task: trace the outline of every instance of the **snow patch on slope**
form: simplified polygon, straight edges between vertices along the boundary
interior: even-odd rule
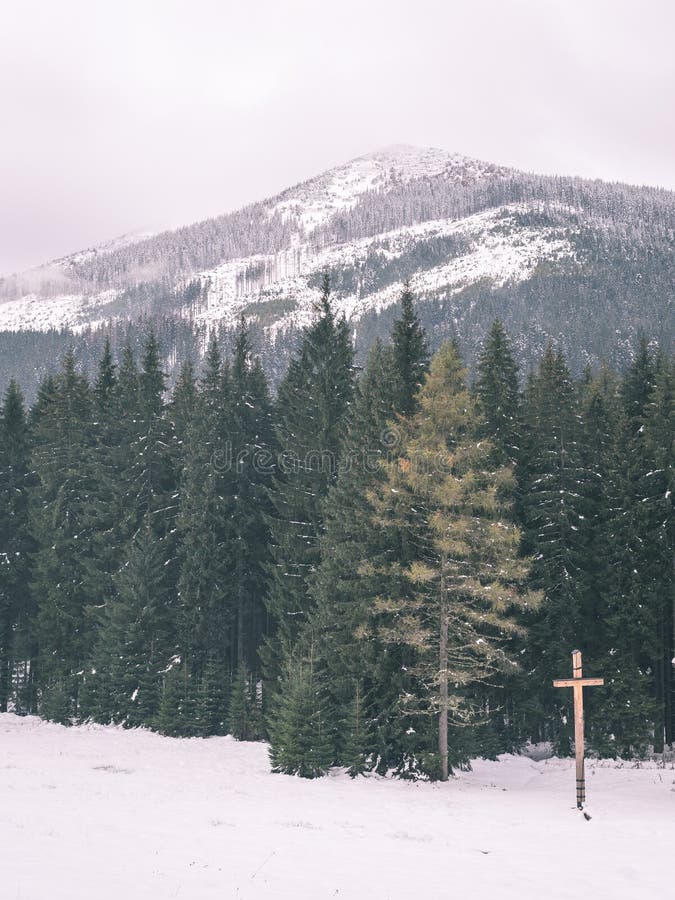
[[[510,281],[524,281],[542,260],[560,260],[574,256],[568,236],[562,236],[559,229],[514,227],[511,215],[527,210],[520,204],[476,214],[461,220],[436,220],[314,252],[306,244],[280,254],[235,260],[202,274],[207,296],[206,304],[193,318],[211,325],[221,322],[233,325],[243,312],[249,319],[267,317],[269,308],[279,307],[278,316],[266,327],[271,338],[291,325],[303,326],[311,322],[319,290],[311,285],[312,277],[324,271],[346,269],[364,263],[371,254],[377,253],[391,260],[401,256],[419,241],[440,237],[462,236],[471,240],[470,249],[440,265],[419,271],[411,277],[411,287],[416,294],[455,292],[485,278],[498,287]],[[335,309],[354,322],[371,310],[381,310],[398,301],[402,286],[398,282],[374,293],[360,292],[334,297]],[[292,310],[282,310],[281,303],[292,300]]]
[[[292,219],[307,234],[326,222],[336,213],[354,207],[362,195],[370,191],[382,190],[393,183],[403,183],[419,178],[432,177],[444,174],[450,179],[459,183],[471,183],[496,174],[506,174],[508,170],[457,154],[434,148],[421,148],[405,145],[395,145],[379,151],[359,157],[284,192],[276,203],[270,207],[269,216],[278,214],[285,220]]]
[[[568,232],[554,227],[525,227],[515,222],[514,215],[529,210],[527,204],[515,204],[497,209],[492,209],[458,220],[434,220],[316,251],[310,240],[278,253],[236,259],[199,274],[206,300],[180,313],[198,323],[235,325],[242,313],[249,320],[260,320],[272,341],[279,332],[311,323],[318,294],[318,275],[327,270],[342,271],[364,266],[373,256],[392,261],[412,251],[419,242],[446,237],[461,237],[467,241],[467,248],[436,266],[419,270],[411,276],[411,287],[417,295],[453,293],[484,279],[496,286],[527,279],[542,260],[557,261],[574,256]],[[49,299],[34,295],[0,304],[0,330],[72,328],[75,332],[107,320],[105,307],[119,295],[112,290],[93,296],[67,294]],[[401,289],[400,281],[374,292],[360,286],[354,293],[334,294],[335,310],[354,322],[372,310],[380,311],[397,302]]]

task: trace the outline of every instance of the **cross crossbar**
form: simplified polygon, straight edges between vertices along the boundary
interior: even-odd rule
[[[604,678],[573,678],[571,679],[562,679],[554,680],[553,685],[556,687],[572,687],[599,686],[604,685]]]

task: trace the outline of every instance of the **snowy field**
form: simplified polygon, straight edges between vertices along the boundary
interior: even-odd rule
[[[487,900],[579,898],[617,900],[668,896],[675,843],[675,769],[591,762],[587,770],[590,822],[573,808],[574,776],[572,761],[504,757],[498,762],[479,762],[446,785],[414,784],[374,777],[351,780],[341,772],[313,782],[270,773],[265,745],[237,743],[228,738],[174,740],[146,732],[99,727],[66,727],[0,714],[0,897],[4,900],[133,900],[261,898],[399,900],[454,898]]]

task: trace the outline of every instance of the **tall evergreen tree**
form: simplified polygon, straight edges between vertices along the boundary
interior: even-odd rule
[[[470,724],[478,707],[477,686],[516,665],[508,653],[508,639],[519,630],[515,613],[538,599],[522,590],[529,566],[518,556],[520,535],[512,514],[513,472],[507,468],[494,469],[491,446],[477,435],[476,413],[456,347],[447,343],[433,358],[430,374],[420,395],[420,410],[409,421],[397,466],[389,467],[387,480],[377,492],[376,511],[380,526],[406,533],[415,551],[412,563],[391,560],[379,569],[394,583],[395,591],[378,595],[373,608],[375,626],[382,641],[409,648],[411,664],[407,668],[409,681],[401,697],[401,712],[418,724],[414,731],[428,732],[423,723],[426,715],[437,721],[437,753],[429,743],[426,769],[446,781],[452,755],[448,745],[450,724]]]
[[[161,547],[150,526],[146,525],[139,531],[129,548],[126,559],[116,579],[116,594],[106,603],[90,669],[86,674],[87,712],[99,721],[121,723],[129,726],[152,725],[159,710],[163,672],[172,665],[171,625],[167,601],[166,572]]]
[[[34,549],[28,515],[30,438],[22,393],[13,379],[5,395],[0,417],[0,711],[6,713],[12,692],[12,678],[17,665],[17,676],[21,677],[21,696],[17,705],[20,710],[24,703],[31,709],[30,692],[34,661],[34,608],[30,587],[32,554]]]
[[[336,482],[331,487],[324,503],[324,532],[320,542],[321,562],[310,583],[311,596],[315,604],[303,633],[304,643],[314,647],[314,667],[322,673],[332,717],[337,721],[350,718],[355,680],[360,680],[363,688],[361,700],[366,716],[374,718],[377,724],[368,736],[373,742],[370,755],[386,769],[392,761],[389,751],[392,743],[391,729],[397,727],[389,712],[398,699],[396,662],[392,653],[384,657],[376,640],[368,630],[372,597],[379,587],[379,578],[370,580],[358,571],[354,561],[364,558],[379,558],[392,551],[388,535],[372,527],[373,508],[369,493],[385,476],[387,462],[400,451],[401,426],[393,421],[395,397],[394,359],[391,350],[376,343],[370,351],[365,368],[358,382],[346,432],[343,461]],[[336,757],[339,763],[351,766],[342,732],[337,731]]]
[[[272,408],[267,382],[258,362],[253,364],[248,333],[242,321],[235,344],[231,372],[232,399],[229,426],[229,437],[232,455],[232,481],[230,526],[228,538],[233,554],[233,565],[229,580],[235,605],[232,656],[238,668],[254,672],[259,668],[257,651],[266,629],[266,614],[264,602],[269,576],[271,538],[269,520],[272,508],[269,496],[274,468],[276,444],[272,421]]]
[[[395,393],[394,407],[396,412],[404,416],[410,416],[416,409],[417,395],[427,373],[429,364],[429,353],[424,330],[414,309],[414,302],[409,282],[406,282],[401,297],[401,317],[394,323],[392,339],[394,363]]]
[[[668,362],[661,367],[649,352],[646,342],[642,341],[633,364],[626,373],[622,385],[623,418],[618,442],[619,462],[617,477],[619,496],[613,523],[614,548],[611,589],[607,596],[609,649],[606,665],[608,673],[607,716],[612,748],[618,755],[628,756],[645,751],[650,743],[657,749],[673,739],[672,704],[672,626],[673,591],[672,458],[672,384]]]
[[[316,322],[305,331],[298,354],[291,360],[287,374],[279,387],[276,409],[277,421],[277,437],[281,451],[282,471],[271,496],[274,508],[271,520],[274,549],[271,586],[267,594],[268,610],[275,624],[277,635],[267,651],[267,674],[278,673],[283,647],[294,643],[311,605],[307,583],[320,561],[318,542],[323,529],[323,501],[330,485],[335,481],[342,453],[346,418],[353,396],[353,354],[349,330],[344,318],[336,320],[330,301],[329,281],[325,276]]]
[[[38,597],[38,632],[40,648],[40,678],[43,704],[49,705],[49,691],[59,692],[59,717],[64,719],[77,714],[79,688],[91,630],[86,608],[92,602],[87,590],[87,561],[91,554],[91,532],[87,529],[86,511],[92,486],[92,472],[89,464],[91,443],[91,392],[87,381],[77,370],[73,354],[69,352],[64,359],[63,370],[54,380],[54,390],[49,402],[43,405],[35,421],[35,444],[32,461],[38,482],[31,513],[33,531],[40,545],[36,558],[33,587]],[[68,716],[61,699],[65,696]]]
[[[269,722],[270,742],[270,755],[273,771],[288,774],[295,774],[305,778],[313,778],[324,775],[333,762],[333,741],[321,682],[314,672],[311,658],[288,662],[281,689],[275,697],[275,705]]]
[[[530,629],[530,687],[525,691],[541,705],[533,708],[533,719],[546,722],[545,710],[557,710],[551,729],[536,738],[556,740],[559,752],[570,753],[573,717],[568,698],[561,698],[551,685],[552,679],[568,669],[571,651],[579,646],[582,635],[582,601],[579,589],[583,563],[581,530],[585,508],[582,485],[584,478],[578,440],[580,428],[575,390],[564,357],[549,344],[543,355],[537,372],[530,377],[525,394],[524,422],[522,448],[519,460],[519,480],[524,528],[523,550],[535,558],[532,571],[532,585],[545,593],[542,606]]]
[[[511,342],[500,320],[495,320],[486,339],[484,348],[478,359],[477,367],[476,390],[484,432],[494,445],[498,463],[514,463],[518,457],[518,451],[520,440],[520,397],[517,365],[514,356]]]

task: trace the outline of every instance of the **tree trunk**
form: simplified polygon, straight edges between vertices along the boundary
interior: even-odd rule
[[[447,599],[445,580],[445,558],[444,555],[441,559],[440,606],[440,638],[439,661],[440,695],[439,734],[439,752],[441,768],[441,781],[447,781],[449,776],[448,757],[448,622]]]
[[[9,620],[3,624],[3,632],[0,638],[0,712],[7,712],[8,702],[10,698],[11,682],[11,670],[12,666],[11,653],[12,632],[11,623]]]

